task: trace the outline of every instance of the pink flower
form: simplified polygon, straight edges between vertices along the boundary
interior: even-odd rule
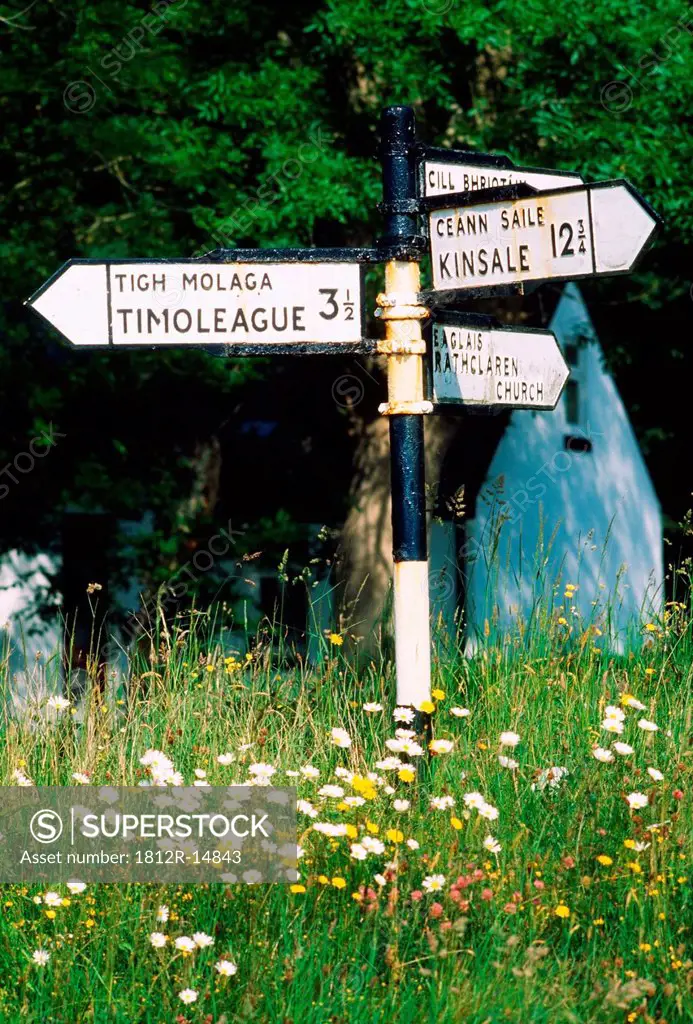
[[[677,800],[682,800],[684,796],[684,792],[683,791],[679,789],[675,789],[672,793],[673,798]]]
[[[533,879],[533,885],[536,889],[540,891],[545,889],[545,884],[542,880],[538,879]]]
[[[484,888],[481,892],[481,899],[486,901],[490,901],[493,897],[493,893],[492,889],[488,888]]]
[[[417,902],[421,900],[423,896],[422,890],[414,890],[411,894],[411,901]]]
[[[437,902],[436,902],[431,905],[429,913],[431,917],[438,918],[443,915],[444,911],[443,905]]]
[[[440,930],[442,931],[446,931],[451,929],[453,924],[449,921],[443,921],[440,925]]]
[[[575,861],[573,857],[569,855],[562,858],[562,863],[565,869],[572,869],[575,865]]]
[[[504,906],[504,911],[509,914],[517,914],[517,904],[510,902]]]

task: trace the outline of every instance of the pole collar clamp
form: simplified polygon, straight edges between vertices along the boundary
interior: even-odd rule
[[[426,305],[420,301],[420,295],[416,292],[400,292],[398,293],[380,293],[376,298],[376,303],[378,307],[375,311],[375,317],[382,320],[422,320],[429,317],[430,311]]]
[[[379,339],[376,344],[376,352],[381,355],[424,355],[428,352],[426,342],[422,340],[402,339]]]
[[[378,408],[379,413],[384,416],[399,415],[425,415],[433,413],[433,404],[429,401],[398,401],[392,402],[381,403]]]

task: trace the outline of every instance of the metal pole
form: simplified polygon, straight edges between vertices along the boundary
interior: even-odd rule
[[[423,413],[430,411],[430,404],[424,401],[424,374],[421,320],[429,314],[419,301],[420,284],[415,167],[415,122],[412,108],[395,105],[384,110],[381,119],[381,146],[383,197],[381,208],[385,215],[386,234],[381,243],[399,249],[398,258],[385,264],[385,294],[378,297],[379,312],[386,325],[385,342],[379,347],[388,357],[388,403],[380,409],[389,416],[391,459],[392,521],[393,534],[395,655],[398,705],[417,708],[431,697],[428,563],[426,528]],[[420,716],[416,726],[423,727]]]

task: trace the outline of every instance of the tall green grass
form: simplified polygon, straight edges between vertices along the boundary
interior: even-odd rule
[[[301,1022],[504,1022],[671,1021],[693,1019],[692,896],[692,626],[687,609],[677,603],[642,631],[641,647],[622,657],[599,649],[592,626],[568,634],[552,610],[540,609],[533,630],[486,642],[471,659],[449,647],[435,661],[433,735],[455,741],[452,753],[422,758],[413,783],[375,767],[394,731],[394,680],[391,664],[382,658],[357,671],[330,637],[322,637],[322,662],[309,667],[298,657],[279,657],[272,631],[261,634],[250,659],[222,649],[214,616],[194,615],[183,630],[157,630],[134,658],[129,680],[111,679],[103,695],[94,678],[80,713],[49,711],[42,696],[30,713],[17,717],[6,704],[1,726],[0,779],[9,786],[17,769],[38,785],[74,784],[73,773],[85,773],[93,783],[136,784],[148,775],[139,758],[151,747],[165,752],[190,785],[201,768],[213,786],[245,781],[253,761],[275,765],[277,785],[292,785],[320,811],[316,821],[349,822],[355,835],[332,840],[312,829],[313,820],[299,813],[300,887],[93,885],[73,896],[61,885],[53,887],[70,902],[50,912],[38,886],[4,886],[0,934],[0,1020],[10,1022]],[[361,807],[339,809],[340,800],[316,795],[326,782],[369,796]],[[198,930],[214,936],[214,946],[184,957],[171,944]],[[378,835],[386,852],[354,861],[349,846],[365,835]],[[465,807],[464,794],[477,791],[499,811],[493,822]],[[627,742],[635,751],[606,764],[594,759],[594,746],[613,748],[613,741]],[[608,705],[622,706],[626,721],[620,737],[600,726]],[[353,744],[341,750],[330,739],[332,727],[346,728]],[[285,775],[308,763],[321,771],[318,781]],[[238,965],[235,976],[222,979],[213,966],[222,957]],[[647,794],[648,806],[631,811],[625,798],[632,791]],[[500,748],[499,735],[511,729],[521,736],[516,748]],[[544,773],[554,766],[569,771],[554,789]],[[425,877],[444,875],[441,892],[424,892]],[[169,936],[164,949],[153,949],[148,936],[158,930]],[[432,809],[432,796],[452,796],[454,808]],[[187,987],[197,992],[197,1002],[186,1006],[178,996]],[[340,765],[357,775],[356,784],[334,775]],[[32,962],[37,948],[51,953],[45,967]],[[489,835],[501,844],[496,855],[483,846]],[[656,733],[638,727],[641,717],[658,724]],[[156,922],[161,904],[171,909],[168,922]],[[362,710],[367,700],[384,705],[376,714]],[[371,789],[362,781],[371,771],[381,778]],[[235,752],[234,764],[220,765],[217,756]],[[518,768],[503,767],[497,755],[516,759]],[[646,706],[643,712],[629,706],[627,694]],[[396,811],[394,800],[410,800],[409,810]],[[653,781],[646,768],[661,770],[664,781]],[[42,662],[32,667],[40,692]],[[454,716],[451,708],[468,708],[467,717]]]

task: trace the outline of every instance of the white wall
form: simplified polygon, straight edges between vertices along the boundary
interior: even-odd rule
[[[593,340],[580,350],[575,378],[579,380],[579,426],[568,423],[566,393],[554,412],[515,411],[493,459],[476,507],[476,519],[468,521],[468,546],[477,554],[468,569],[465,613],[470,635],[483,633],[485,619],[507,628],[519,613],[527,620],[546,579],[549,588],[560,576],[560,586],[554,591],[556,606],[565,605],[565,617],[577,628],[578,618],[602,622],[607,598],[612,602],[612,642],[620,647],[663,602],[663,556],[661,519],[658,501],[624,406],[613,381],[602,365],[602,353],[577,286],[567,285],[550,325],[563,348],[585,333]],[[565,450],[565,435],[581,435],[592,441],[592,451],[584,454]],[[492,537],[503,515],[508,518],[500,527],[500,542],[494,564],[489,566]],[[565,582],[579,585],[572,603],[563,600]]]
[[[58,565],[56,560],[45,554],[29,556],[12,549],[0,557],[0,628],[2,632],[2,679],[14,699],[24,701],[29,695],[38,695],[57,688],[61,673],[60,657],[61,643],[60,617],[56,614],[46,621],[35,614],[35,600],[49,589],[49,578],[56,572]]]

